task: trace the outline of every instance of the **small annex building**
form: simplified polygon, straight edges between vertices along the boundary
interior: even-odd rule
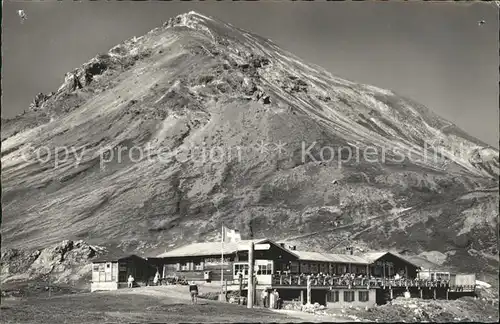
[[[413,278],[417,278],[417,275],[421,268],[420,265],[394,252],[368,252],[370,253],[365,253],[361,256],[371,265],[371,275],[375,277],[392,277],[397,274],[403,277]]]
[[[92,269],[91,292],[107,290],[116,290],[120,288],[126,288],[129,275],[133,276],[135,280],[133,285],[145,285],[150,277],[155,275],[156,268],[147,262],[147,260],[136,255],[130,254],[108,254],[92,260]]]

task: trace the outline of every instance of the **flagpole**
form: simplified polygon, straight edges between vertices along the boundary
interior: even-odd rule
[[[221,235],[222,233],[221,240],[221,295],[223,295],[224,291],[224,274],[223,270],[224,262],[224,249],[223,251],[224,245],[224,227],[222,223]]]

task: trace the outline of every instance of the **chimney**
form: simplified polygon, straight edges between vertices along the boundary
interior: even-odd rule
[[[353,247],[351,246],[347,246],[346,249],[346,254],[351,255],[353,255]]]
[[[285,243],[279,243],[279,245],[283,248],[285,248]]]
[[[296,246],[294,245],[290,245],[289,248],[291,250],[296,250]]]

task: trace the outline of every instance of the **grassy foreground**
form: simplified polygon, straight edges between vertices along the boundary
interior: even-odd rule
[[[191,305],[189,300],[163,292],[153,291],[146,292],[137,290],[137,292],[132,291],[124,292],[89,293],[40,298],[16,299],[2,299],[0,318],[0,323],[114,323],[147,322],[166,322],[170,323],[187,322],[295,322],[300,320],[283,314],[261,309],[248,309],[243,306],[228,304],[207,300],[199,300],[198,305]]]

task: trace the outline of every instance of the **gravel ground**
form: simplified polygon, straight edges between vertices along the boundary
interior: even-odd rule
[[[261,309],[249,309],[238,305],[228,304],[207,300],[199,300],[198,305],[191,305],[188,295],[185,291],[186,287],[146,287],[144,288],[124,289],[112,292],[88,293],[59,296],[48,298],[11,298],[2,300],[0,319],[0,323],[103,323],[146,322],[166,322],[170,323],[183,322],[298,322],[302,320],[289,315]]]

